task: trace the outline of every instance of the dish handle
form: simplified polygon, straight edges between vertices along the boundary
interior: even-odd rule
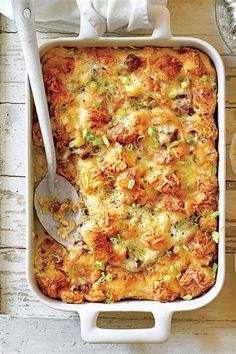
[[[136,329],[113,329],[101,328],[97,327],[97,319],[100,312],[94,309],[89,309],[85,307],[85,308],[79,311],[79,314],[81,322],[81,335],[84,341],[88,342],[97,343],[161,343],[167,340],[170,335],[171,325],[171,319],[173,313],[165,310],[155,309],[149,310],[153,315],[155,323],[152,328]],[[132,310],[129,309],[127,310],[131,312],[135,311],[137,312],[141,310],[137,309]]]
[[[167,40],[171,39],[172,36],[170,26],[170,13],[167,7],[158,5],[159,6],[153,6],[152,9],[152,15],[154,19],[154,26],[153,33],[149,36],[145,36],[145,39],[163,40]],[[99,37],[97,33],[95,31],[90,25],[87,21],[83,21],[83,18],[81,18],[81,27],[79,37],[80,40],[94,39],[105,38],[103,37]],[[128,38],[126,34],[125,38]],[[120,35],[119,38],[121,37]]]
[[[167,7],[161,6],[157,6],[153,7],[153,18],[155,19],[155,23],[153,32],[151,36],[151,39],[168,40],[172,37],[170,25],[170,13]]]

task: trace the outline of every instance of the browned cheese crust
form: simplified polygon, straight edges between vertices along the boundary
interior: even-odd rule
[[[51,121],[57,156],[57,172],[68,179],[79,191],[83,213],[83,223],[80,229],[81,241],[67,249],[55,242],[47,235],[38,235],[35,260],[35,271],[38,285],[47,296],[71,303],[104,301],[108,303],[128,298],[156,300],[164,302],[179,298],[190,299],[203,293],[214,284],[216,272],[218,191],[216,169],[218,155],[215,146],[217,131],[214,119],[217,95],[215,70],[207,55],[195,49],[187,48],[176,49],[152,47],[138,48],[70,48],[58,47],[49,51],[42,59],[43,74],[51,116]],[[42,175],[39,157],[43,155],[43,145],[38,123],[36,119],[33,125],[33,138],[35,146],[35,174]]]

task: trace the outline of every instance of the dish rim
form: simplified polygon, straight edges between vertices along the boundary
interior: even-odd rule
[[[218,230],[220,234],[220,238],[218,246],[218,270],[215,285],[204,294],[190,301],[181,300],[177,300],[173,302],[160,303],[153,300],[122,300],[114,304],[94,303],[73,304],[63,303],[62,301],[49,298],[41,292],[37,285],[33,269],[33,240],[32,236],[33,228],[33,189],[32,168],[31,127],[33,101],[30,92],[29,82],[27,78],[26,107],[27,112],[26,131],[26,140],[27,144],[26,153],[26,206],[27,253],[26,266],[27,280],[31,291],[38,300],[54,309],[79,312],[82,320],[84,313],[92,312],[97,314],[102,311],[148,311],[153,312],[157,308],[159,313],[165,313],[171,317],[172,313],[178,311],[185,311],[197,309],[206,305],[214,299],[218,294],[223,286],[225,274],[225,77],[224,66],[221,58],[215,48],[206,42],[197,38],[172,36],[167,39],[162,39],[158,40],[151,37],[106,37],[95,39],[79,39],[74,37],[53,39],[46,42],[39,47],[40,55],[44,55],[50,48],[58,46],[76,47],[90,47],[99,46],[106,47],[113,46],[122,47],[130,45],[137,47],[147,46],[168,47],[191,47],[202,50],[209,56],[213,63],[217,73],[218,87],[218,95],[216,119],[218,123],[218,152],[219,156],[218,163],[218,183],[219,187],[218,208],[220,213],[219,218]]]

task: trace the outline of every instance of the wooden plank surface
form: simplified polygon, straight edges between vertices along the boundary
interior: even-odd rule
[[[227,182],[226,235],[227,267],[226,280],[222,292],[212,303],[201,309],[183,313],[175,313],[173,322],[171,339],[167,343],[159,345],[93,345],[84,343],[80,337],[80,326],[78,317],[76,313],[58,311],[51,309],[40,303],[33,297],[28,288],[25,277],[25,160],[24,156],[25,150],[24,106],[25,96],[25,69],[18,36],[14,23],[1,17],[0,26],[0,82],[0,205],[0,314],[0,353],[93,353],[154,353],[236,353],[236,309],[235,305],[236,291],[236,277],[234,269],[234,252],[236,248],[236,177],[231,168],[228,155],[232,135],[236,130],[236,57],[232,55],[219,35],[215,21],[214,7],[216,2],[212,0],[169,0],[172,32],[177,35],[186,35],[200,38],[212,44],[221,54],[226,67],[227,147]],[[150,325],[152,321],[150,315],[126,314],[101,314],[100,323],[109,326],[115,326],[119,328],[126,324],[139,327]],[[60,37],[61,33],[48,33],[41,31],[38,35],[39,43],[43,43],[46,39]]]
[[[162,354],[166,353],[177,354],[197,354],[201,353],[206,354],[233,354],[236,350],[236,337],[232,335],[232,331],[236,332],[236,324],[231,322],[215,321],[196,322],[190,321],[173,321],[171,338],[167,343],[155,345],[156,344],[91,344],[81,341],[80,336],[80,329],[79,322],[75,319],[65,320],[46,319],[36,318],[32,319],[24,318],[12,318],[7,316],[0,318],[0,331],[2,334],[2,351],[6,354],[18,353],[31,354],[41,353],[46,354],[60,354],[64,353],[77,354],[89,354],[93,353],[100,354],[108,353],[125,354]],[[122,319],[119,319],[118,325],[123,325]],[[135,322],[129,319],[131,327]],[[112,323],[112,325],[117,325],[117,323]],[[19,352],[19,342],[21,350]],[[113,318],[113,322],[117,321]],[[146,320],[142,321],[146,324]]]

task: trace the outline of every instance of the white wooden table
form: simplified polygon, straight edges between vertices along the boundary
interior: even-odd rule
[[[0,100],[0,139],[1,143],[0,158],[0,211],[1,215],[0,230],[0,280],[1,284],[0,313],[0,353],[93,353],[171,353],[187,354],[204,353],[236,353],[236,278],[234,270],[234,252],[236,248],[235,238],[236,230],[236,177],[233,173],[227,158],[227,273],[224,287],[220,295],[210,304],[204,308],[186,313],[176,313],[173,318],[171,339],[166,343],[160,345],[146,344],[89,344],[82,341],[80,335],[80,325],[78,316],[73,313],[60,312],[46,307],[34,299],[28,288],[25,277],[25,203],[24,199],[25,187],[24,151],[25,147],[24,111],[25,91],[25,70],[18,37],[14,24],[2,17],[0,39],[1,46],[0,55],[1,62],[0,71],[1,75]],[[195,36],[203,39],[214,45],[221,54],[226,65],[227,83],[227,149],[228,151],[232,134],[236,129],[236,57],[232,56],[220,37],[215,22],[213,0],[169,0],[169,6],[171,13],[172,30],[173,34]],[[118,328],[123,326],[134,327],[144,327],[152,322],[149,315],[131,314],[101,315],[100,324]],[[40,32],[38,36],[40,43],[49,38],[61,36],[61,33],[52,33]]]

